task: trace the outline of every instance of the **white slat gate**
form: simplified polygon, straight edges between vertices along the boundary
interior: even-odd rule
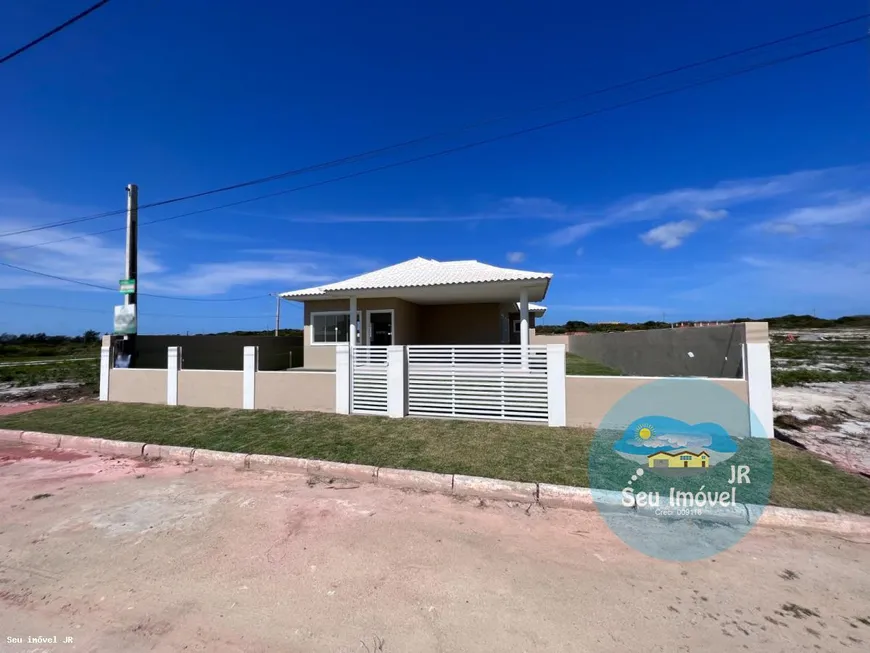
[[[387,346],[356,346],[351,348],[352,356],[351,374],[352,394],[351,412],[355,413],[388,415],[388,369]]]
[[[409,415],[515,421],[548,422],[548,394],[546,345],[528,346],[524,355],[522,345],[465,346],[416,346],[407,346],[408,358],[408,382],[407,391]]]

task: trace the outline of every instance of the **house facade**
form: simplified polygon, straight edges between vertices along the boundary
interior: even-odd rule
[[[709,455],[705,450],[697,453],[689,451],[681,451],[673,453],[663,452],[657,452],[648,456],[648,464],[650,468],[666,467],[669,468],[706,468],[709,464]]]
[[[333,284],[283,293],[282,299],[302,302],[304,306],[304,365],[306,369],[334,370],[336,346],[354,341],[357,345],[381,346],[400,345],[476,345],[527,344],[534,329],[535,318],[543,315],[547,308],[530,302],[544,299],[552,274],[500,268],[475,261],[442,262],[429,259],[418,258]]]

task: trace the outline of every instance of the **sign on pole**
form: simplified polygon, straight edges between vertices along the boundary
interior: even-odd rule
[[[131,335],[137,333],[136,312],[136,305],[120,305],[114,307],[114,335]]]
[[[136,283],[135,279],[123,279],[119,281],[119,289],[122,294],[133,294],[136,290]]]

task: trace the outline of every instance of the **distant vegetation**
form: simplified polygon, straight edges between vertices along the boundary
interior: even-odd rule
[[[100,332],[93,330],[89,330],[80,336],[49,336],[44,333],[28,334],[14,334],[6,333],[0,334],[0,362],[6,362],[36,360],[46,358],[86,357],[99,355]]]
[[[834,319],[819,318],[811,315],[796,315],[791,314],[777,317],[750,318],[746,317],[717,322],[721,324],[728,324],[754,321],[767,322],[771,329],[839,328],[870,328],[870,315],[845,316]],[[562,325],[540,325],[536,327],[536,332],[542,334],[559,334],[575,332],[622,332],[626,331],[670,328],[676,324],[659,321],[648,321],[641,323],[591,323],[571,320]],[[710,322],[684,322],[675,323],[681,325],[710,324]]]
[[[268,329],[270,330],[218,332],[200,333],[195,334],[191,332],[171,334],[159,334],[162,335],[208,335],[233,336],[275,336],[275,329]],[[301,337],[303,334],[303,329],[280,329],[277,335],[281,337],[292,336],[297,336]]]

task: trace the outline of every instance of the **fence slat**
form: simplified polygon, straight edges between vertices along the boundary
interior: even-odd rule
[[[408,375],[408,414],[417,416],[476,418],[494,420],[548,422],[547,346],[528,346],[525,363],[521,345],[458,345],[413,345],[407,347]]]

